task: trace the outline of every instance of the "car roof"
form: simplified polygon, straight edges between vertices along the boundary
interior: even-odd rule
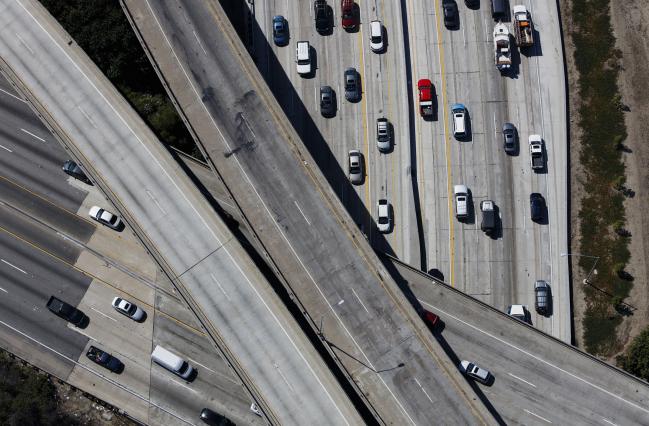
[[[418,88],[421,89],[427,86],[432,86],[432,84],[431,80],[427,79],[420,79],[418,82]]]
[[[509,311],[510,315],[525,315],[525,310],[524,306],[519,304],[520,305],[512,305],[510,306]]]

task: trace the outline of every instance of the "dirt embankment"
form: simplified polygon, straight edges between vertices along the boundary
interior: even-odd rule
[[[628,0],[624,2],[612,1],[611,22],[616,40],[616,46],[622,53],[618,83],[622,101],[625,106],[625,122],[627,135],[623,157],[626,168],[627,185],[635,194],[625,200],[626,220],[625,228],[631,233],[630,246],[631,257],[627,270],[634,278],[634,284],[626,301],[631,308],[631,315],[626,316],[617,329],[618,340],[621,347],[625,349],[634,337],[649,324],[649,288],[647,284],[649,273],[649,146],[647,139],[649,135],[649,8],[646,0]],[[579,213],[584,192],[585,171],[581,165],[579,153],[582,147],[580,140],[582,133],[578,125],[579,89],[577,72],[574,59],[574,45],[570,35],[574,29],[570,14],[572,0],[560,1],[568,75],[571,150],[570,154],[571,168],[570,185],[572,198],[571,209],[571,251],[579,252],[580,230]],[[583,320],[586,307],[582,281],[587,271],[580,270],[577,257],[571,258],[573,275],[573,301],[575,332],[575,344],[583,348]],[[614,355],[607,359],[614,364]]]

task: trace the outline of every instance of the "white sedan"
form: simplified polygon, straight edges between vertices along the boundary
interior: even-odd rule
[[[484,384],[488,384],[491,378],[491,374],[488,370],[483,369],[471,362],[464,360],[462,360],[459,366],[460,371],[467,376]]]
[[[89,216],[93,219],[113,229],[119,229],[122,223],[120,217],[108,211],[97,206],[92,206],[89,211]]]
[[[115,297],[112,302],[112,306],[119,312],[138,322],[144,318],[144,311],[136,305],[129,302],[119,297]]]

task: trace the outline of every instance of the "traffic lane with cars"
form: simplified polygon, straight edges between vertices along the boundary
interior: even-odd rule
[[[266,78],[296,128],[302,132],[305,143],[311,147],[325,174],[329,177],[333,188],[346,205],[359,225],[370,238],[376,237],[377,243],[382,244],[383,238],[376,233],[376,200],[402,193],[394,190],[395,182],[407,168],[400,159],[399,150],[387,155],[379,153],[376,144],[376,118],[388,115],[400,147],[407,148],[405,126],[400,127],[400,122],[407,122],[407,112],[402,112],[406,103],[400,99],[406,84],[398,85],[405,80],[391,77],[401,69],[396,43],[392,51],[388,48],[379,55],[369,49],[369,34],[366,30],[370,21],[378,18],[382,18],[387,42],[395,31],[390,18],[394,13],[398,17],[398,7],[390,3],[386,12],[376,12],[360,7],[361,17],[358,31],[349,33],[343,30],[335,16],[332,34],[325,36],[319,35],[315,29],[312,3],[294,4],[288,12],[279,4],[277,10],[271,10],[272,5],[263,2],[255,6],[257,22],[262,31],[255,49],[256,55],[271,55],[282,64],[271,71],[272,75]],[[314,53],[316,69],[312,78],[305,78],[298,75],[295,69],[295,45],[298,40],[308,40]],[[270,18],[281,13],[289,22],[292,43],[285,47],[276,47],[272,41]],[[348,182],[348,152],[353,149],[363,152],[364,176],[363,185],[351,186]],[[352,103],[345,99],[344,70],[354,68],[361,80],[361,101]],[[324,119],[319,102],[321,86],[330,86],[335,93],[335,116]],[[283,78],[288,76],[297,93],[281,90]],[[257,65],[264,74],[270,67],[271,60],[259,60]],[[402,203],[392,201],[395,215],[403,223],[400,207]],[[401,237],[395,251],[404,252],[400,248],[406,240],[411,245],[411,237]],[[317,127],[319,139],[309,132],[305,122]],[[302,102],[304,109],[296,108],[296,94]],[[262,52],[265,43],[273,52]],[[335,10],[339,5],[329,5]],[[393,247],[397,240],[391,240]]]
[[[217,350],[200,331],[180,326],[168,317],[157,315],[154,320],[155,334],[152,347],[160,345],[188,361],[197,371],[196,379],[189,383],[155,363],[151,364],[151,382],[150,397],[153,404],[175,410],[176,414],[184,419],[197,419],[202,408],[208,408],[226,416],[237,424],[264,424],[263,419],[250,411],[251,402],[240,381],[234,377],[228,365]],[[151,415],[153,419],[159,418],[161,425],[168,416],[164,413],[153,409]]]
[[[556,424],[574,424],[576,419],[585,419],[598,424],[606,420],[615,424],[641,424],[649,413],[649,387],[646,383],[603,363],[489,307],[467,302],[467,297],[431,280],[412,268],[394,262],[396,269],[412,291],[423,308],[437,314],[440,320],[434,333],[453,361],[469,360],[492,373],[494,378],[491,386],[476,385],[476,395],[486,397],[495,410],[505,422],[532,424],[538,421],[534,415],[539,415]]]
[[[76,211],[86,194],[83,189],[72,187],[67,183],[69,178],[61,169],[62,165],[69,157],[49,131],[40,122],[29,107],[18,95],[3,77],[0,80],[0,152],[0,176],[15,182],[52,201],[71,211]]]
[[[78,304],[90,283],[90,278],[56,258],[56,250],[65,247],[67,251],[74,251],[79,249],[63,239],[52,236],[50,240],[53,251],[39,250],[30,243],[3,231],[0,235],[0,265],[2,269],[0,277],[0,318],[6,323],[71,359],[76,359],[84,348],[88,339],[68,326],[64,320],[57,317],[46,308],[47,300],[53,295],[74,306]],[[8,215],[15,214],[0,208],[0,222],[5,224],[10,222]],[[38,344],[34,343],[30,350],[45,351]],[[20,224],[20,218],[13,217],[10,221]],[[21,224],[31,232],[31,224]],[[8,351],[14,349],[7,346]]]

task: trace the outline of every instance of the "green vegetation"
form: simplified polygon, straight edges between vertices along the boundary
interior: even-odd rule
[[[624,269],[630,257],[628,249],[628,234],[619,230],[624,230],[625,218],[624,200],[626,192],[625,169],[620,148],[626,136],[621,99],[617,88],[618,60],[621,54],[616,48],[609,15],[610,0],[573,0],[571,12],[575,27],[572,37],[575,45],[575,60],[579,75],[579,92],[580,96],[579,125],[583,132],[580,160],[585,170],[585,181],[583,185],[587,192],[580,211],[581,229],[580,252],[600,257],[597,267],[597,274],[592,276],[590,285],[585,286],[587,309],[584,321],[584,341],[586,350],[592,354],[610,355],[620,348],[614,331],[623,318],[616,308],[629,294],[632,278]],[[581,257],[579,264],[584,271],[592,267],[592,258]]]
[[[55,396],[55,388],[46,375],[39,373],[32,369],[24,366],[9,357],[6,352],[0,351],[0,425],[41,426],[54,425],[58,424],[73,425],[78,424],[75,420],[57,413],[57,402]]]
[[[649,328],[646,328],[643,332],[636,336],[625,354],[621,355],[616,358],[619,367],[640,378],[649,381]]]
[[[117,0],[39,0],[43,4],[125,97],[160,139],[164,143],[202,159],[202,157],[165,91],[133,31]]]

